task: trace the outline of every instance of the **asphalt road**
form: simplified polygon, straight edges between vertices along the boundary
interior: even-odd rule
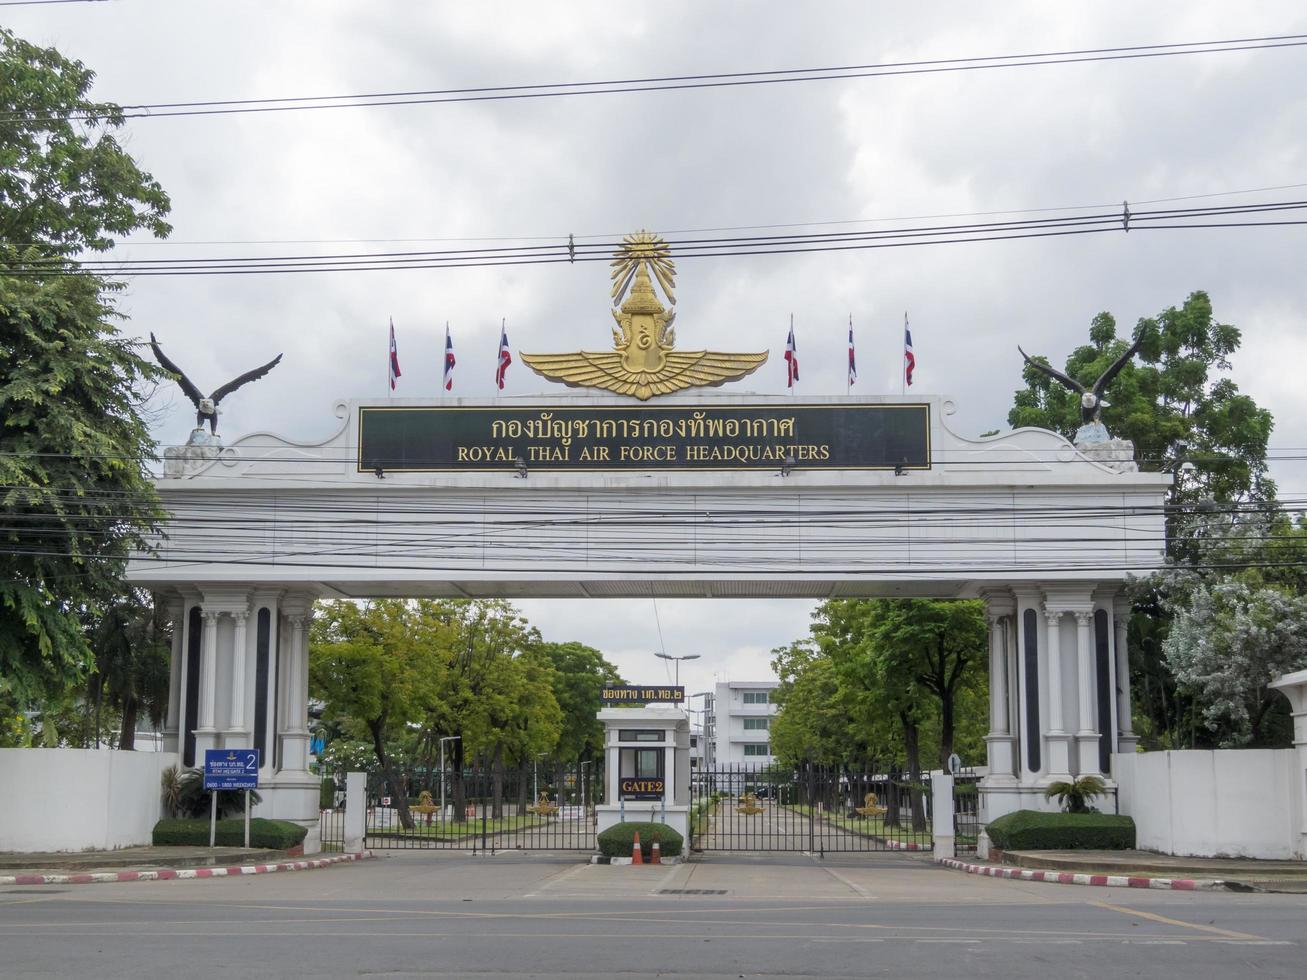
[[[511,854],[474,858],[450,853],[405,852],[381,860],[317,871],[228,879],[0,889],[0,976],[17,977],[137,978],[142,977],[624,977],[738,978],[743,977],[1031,977],[1300,978],[1306,974],[1307,896],[1157,892],[1002,881],[947,872],[912,854],[847,855],[821,861],[801,855],[719,856],[681,866],[635,868],[579,865],[573,855]]]

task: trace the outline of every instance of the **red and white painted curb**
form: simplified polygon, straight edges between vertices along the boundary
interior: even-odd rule
[[[1225,881],[1217,879],[1186,879],[1146,876],[1107,875],[1072,872],[1045,871],[1014,867],[1004,867],[974,863],[956,859],[942,858],[937,862],[952,869],[990,877],[1077,885],[1190,891],[1201,890],[1225,890],[1228,886]]]
[[[270,864],[242,865],[223,867],[205,867],[174,869],[164,868],[149,870],[129,870],[113,872],[0,876],[0,885],[43,885],[85,884],[132,881],[155,881],[231,877],[270,873],[309,870],[376,857],[370,852],[357,852],[328,857]]]
[[[933,845],[925,845],[914,842],[904,842],[886,838],[880,838],[888,850],[907,851],[926,851],[933,850]]]

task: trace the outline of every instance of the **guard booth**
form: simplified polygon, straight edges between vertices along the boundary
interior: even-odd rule
[[[669,706],[602,708],[597,715],[605,730],[606,803],[596,806],[597,828],[600,833],[619,822],[663,822],[689,840],[690,780],[689,718],[681,709]]]

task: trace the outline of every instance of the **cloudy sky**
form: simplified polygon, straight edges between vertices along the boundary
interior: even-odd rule
[[[1303,199],[1307,194],[1307,47],[1017,69],[559,99],[132,120],[123,139],[172,196],[172,242],[130,244],[114,254],[135,258],[471,247],[485,239],[611,239],[641,227],[662,231],[863,221],[866,229],[885,219],[1080,207],[1283,188],[1195,200],[1199,204]],[[5,9],[8,27],[83,61],[99,74],[94,97],[126,104],[379,92],[879,63],[1307,33],[1307,8],[1299,2],[1007,3],[978,10],[976,3],[423,3],[405,0],[189,3],[113,0]],[[803,360],[802,395],[843,393],[846,316],[854,314],[863,394],[897,392],[902,312],[910,311],[918,365],[916,391],[956,397],[955,426],[968,435],[1002,426],[1021,372],[1016,343],[1060,363],[1101,309],[1113,312],[1124,329],[1204,288],[1221,319],[1244,330],[1231,377],[1276,415],[1272,445],[1283,454],[1307,445],[1307,391],[1297,374],[1307,359],[1302,228],[1139,233],[791,256],[688,259],[678,265],[679,345],[780,352],[791,312]],[[490,397],[500,317],[516,351],[558,351],[607,345],[607,266],[578,265],[244,277],[132,278],[122,304],[131,333],[157,332],[170,354],[207,388],[284,351],[276,376],[224,404],[227,436],[259,428],[310,441],[332,432],[334,400],[383,395],[387,318],[397,325],[406,397],[437,394],[444,323],[450,321],[459,362],[456,394]],[[767,650],[805,634],[811,602],[659,602],[665,649],[703,655],[681,674],[689,688],[767,673]],[[662,679],[650,602],[524,603],[523,608],[549,639],[582,639],[606,650],[632,680]],[[178,393],[161,400],[160,440],[184,441],[194,415]],[[782,393],[785,370],[777,357],[737,389]],[[1283,497],[1307,491],[1307,469],[1276,465]],[[516,364],[507,394],[534,395],[550,387]]]

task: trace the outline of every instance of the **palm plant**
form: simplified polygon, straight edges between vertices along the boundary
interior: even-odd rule
[[[1055,781],[1046,788],[1044,794],[1046,799],[1056,799],[1064,811],[1072,813],[1089,812],[1088,801],[1106,793],[1106,785],[1101,777],[1094,775],[1086,775],[1067,781]]]

